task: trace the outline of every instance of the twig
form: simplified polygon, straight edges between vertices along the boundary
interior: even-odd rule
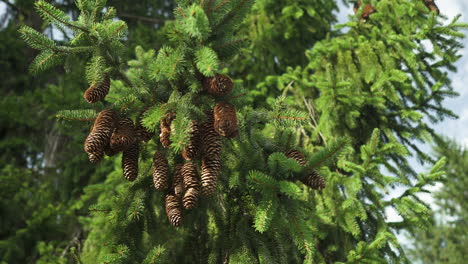
[[[42,10],[43,12],[47,13],[47,14],[55,19],[61,23],[68,26],[68,27],[78,29],[87,33],[89,33],[89,30],[86,28],[71,24],[71,23],[60,18],[49,12],[43,8],[42,9],[39,5],[37,8]]]
[[[179,7],[176,9],[179,13],[180,14],[185,18],[186,18],[186,15],[185,15],[180,7]]]
[[[155,23],[163,23],[167,21],[166,19],[160,19],[148,17],[135,15],[130,14],[126,13],[120,13],[119,16],[143,21]]]
[[[245,96],[246,95],[248,94],[246,93],[245,93],[235,96],[230,97],[225,100],[226,101],[230,101],[230,100]]]
[[[227,43],[223,44],[224,45],[215,46],[214,49],[216,50],[227,47],[228,46],[239,43],[240,42],[246,41],[249,38],[245,38],[237,40]]]
[[[215,7],[214,8],[215,13],[217,10],[223,6],[228,2],[230,1],[228,0],[224,0],[224,1]]]
[[[214,27],[215,32],[219,27],[227,22],[231,19],[235,17],[236,16],[235,11],[237,11],[242,8],[242,6],[249,0],[243,0],[239,5],[234,8],[236,9],[231,10],[223,20]]]
[[[315,124],[310,123],[310,120],[309,123],[311,125],[316,131],[318,126],[317,122],[315,118],[315,112],[313,107],[308,100],[307,101],[305,97],[303,97],[303,100],[306,107],[308,111],[309,115],[309,116],[314,123]],[[328,146],[324,136],[323,135],[320,131],[318,133],[325,145],[326,146]]]
[[[76,121],[93,121],[97,118],[72,118],[61,115],[56,115],[56,118],[61,119]]]
[[[282,116],[277,116],[274,118],[283,119],[298,120],[305,120],[305,118],[296,117]]]

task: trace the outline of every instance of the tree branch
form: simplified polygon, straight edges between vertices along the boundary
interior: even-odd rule
[[[128,18],[142,21],[149,22],[157,24],[163,23],[169,20],[165,19],[161,19],[148,17],[135,15],[130,14],[126,13],[120,13],[117,15],[124,18]]]

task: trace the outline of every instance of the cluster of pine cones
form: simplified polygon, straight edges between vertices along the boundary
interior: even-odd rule
[[[216,104],[214,108],[207,113],[207,121],[201,124],[196,121],[190,122],[189,142],[182,151],[181,155],[185,163],[176,164],[172,174],[173,178],[169,180],[170,170],[168,161],[163,151],[157,151],[153,157],[153,180],[154,186],[157,190],[166,192],[166,212],[172,225],[180,227],[182,220],[182,209],[190,210],[196,206],[200,194],[207,196],[213,195],[217,187],[217,181],[221,167],[221,136],[231,138],[238,135],[238,126],[235,106],[227,102],[223,101]],[[134,181],[138,175],[139,142],[148,141],[155,135],[146,130],[141,124],[141,113],[137,119],[137,125],[128,117],[119,118],[117,112],[111,109],[105,109],[98,114],[91,131],[85,141],[84,148],[91,162],[96,163],[103,159],[104,155],[112,156],[122,151],[122,166],[124,177],[130,181]],[[203,77],[202,82],[204,92],[214,97],[226,96],[233,91],[233,81],[227,76],[218,74],[213,77]],[[110,78],[106,77],[102,83],[92,85],[86,90],[84,97],[90,104],[103,100],[109,91],[110,83]],[[168,112],[160,123],[160,142],[164,148],[170,147],[171,124],[175,117],[175,113]],[[198,174],[197,161],[201,161],[201,175]]]
[[[361,15],[361,19],[366,20],[368,19],[370,15],[376,12],[376,10],[370,3],[364,5],[363,10]],[[440,12],[438,6],[436,5],[434,0],[423,0],[425,5],[432,11],[439,15]],[[355,13],[357,13],[362,4],[361,0],[357,0],[354,5],[353,9]]]
[[[111,109],[106,109],[101,111],[95,121],[91,131],[87,137],[84,144],[84,149],[92,163],[96,163],[102,160],[105,154],[109,156],[113,156],[119,152],[123,152],[122,159],[122,166],[124,177],[131,181],[135,180],[138,174],[138,168],[139,146],[140,141],[147,141],[151,139],[154,134],[149,132],[139,123],[135,127],[133,120],[127,117],[118,119],[118,113]]]
[[[301,183],[302,182],[307,186],[313,189],[317,190],[321,190],[326,187],[326,182],[324,178],[315,170],[312,170],[309,174],[301,179]],[[296,160],[301,166],[306,166],[307,162],[304,154],[297,150],[293,149],[291,149],[285,153],[286,157]]]
[[[190,210],[196,207],[200,195],[209,196],[214,194],[216,190],[218,177],[221,169],[221,136],[231,138],[238,135],[238,126],[235,106],[227,102],[220,102],[215,105],[214,110],[207,112],[207,121],[201,124],[195,121],[190,122],[190,133],[189,144],[182,150],[181,155],[185,163],[176,164],[173,170],[172,176],[172,185],[169,184],[169,169],[168,162],[164,155],[161,151],[156,152],[153,159],[153,179],[155,188],[160,191],[166,191],[170,187],[165,199],[167,216],[172,225],[177,227],[181,225],[183,216],[183,209]],[[231,79],[224,75],[218,74],[213,77],[204,77],[202,80],[204,91],[214,97],[218,97],[227,95],[233,91],[233,83]],[[161,128],[160,141],[165,148],[170,146],[171,121],[175,118],[175,114],[167,114],[165,118],[161,123]],[[197,166],[200,165],[200,174]]]

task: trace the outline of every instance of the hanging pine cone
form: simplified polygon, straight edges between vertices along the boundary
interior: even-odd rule
[[[183,179],[182,170],[183,164],[177,164],[174,169],[173,180],[173,182],[174,192],[177,197],[182,198],[183,195],[185,191]]]
[[[236,112],[234,105],[226,102],[220,102],[215,106],[214,111],[214,127],[217,133],[225,137],[231,138],[238,135],[238,128]]]
[[[85,100],[89,103],[95,103],[99,101],[103,100],[108,93],[110,88],[110,78],[107,74],[101,83],[93,84],[86,90],[84,96]]]
[[[104,153],[108,156],[113,156],[119,153],[120,151],[115,150],[111,149],[110,144],[106,146],[104,150]]]
[[[172,194],[167,194],[165,200],[165,207],[167,216],[169,221],[173,226],[178,227],[181,225],[182,221],[182,212],[180,199],[176,196]]]
[[[363,9],[363,13],[362,11],[361,17],[362,19],[367,20],[371,14],[375,13],[376,11],[374,7],[370,4],[365,4],[364,8]],[[353,9],[355,13],[357,13],[362,4],[360,0],[357,0],[354,5]]]
[[[175,118],[175,113],[168,113],[163,120],[162,120],[160,124],[161,132],[160,137],[160,141],[165,148],[169,147],[171,143],[170,139],[171,127],[171,123]]]
[[[132,119],[128,118],[122,118],[118,123],[116,128],[111,137],[110,142],[110,150],[113,152],[117,152],[122,151],[126,149],[132,145],[136,140],[136,134],[134,124]]]
[[[424,0],[424,3],[431,11],[436,12],[437,15],[441,14],[440,13],[440,11],[437,5],[436,5],[434,0]]]
[[[188,162],[183,165],[181,172],[183,177],[184,188],[185,187],[186,189],[193,188],[199,188],[200,184],[197,170],[193,162]]]
[[[214,118],[211,112],[208,116],[208,121],[202,125],[202,148],[203,156],[213,159],[219,159],[221,154],[221,138],[214,128]]]
[[[218,178],[221,167],[221,161],[218,159],[211,159],[204,157],[202,160],[201,182],[202,194],[206,196],[210,196],[216,192]]]
[[[110,109],[105,109],[99,113],[95,121],[92,129],[90,133],[87,137],[84,144],[84,149],[86,153],[88,153],[91,162],[96,162],[102,159],[105,148],[108,146],[111,136],[116,124],[117,115],[115,111]]]
[[[213,77],[204,77],[202,85],[204,90],[209,94],[213,96],[219,97],[224,96],[232,92],[233,88],[233,82],[228,76],[220,74],[217,74]]]
[[[122,165],[123,173],[125,178],[130,181],[134,181],[137,178],[138,174],[138,166],[139,150],[139,146],[138,142],[134,142],[129,148],[124,151],[123,150],[122,159]]]
[[[312,172],[301,180],[303,183],[313,189],[317,190],[321,190],[326,187],[326,182],[325,180],[317,171],[313,170]]]
[[[166,158],[162,152],[158,151],[154,153],[153,160],[153,179],[154,187],[159,191],[164,191],[168,186],[168,173],[169,169],[168,162]]]
[[[291,149],[285,153],[286,157],[291,158],[297,161],[301,166],[305,166],[306,164],[306,160],[304,154],[297,150],[293,149]]]
[[[195,188],[188,188],[184,195],[183,200],[183,208],[189,210],[195,208],[198,200],[199,193],[199,189]]]
[[[138,140],[144,141],[147,142],[155,135],[155,133],[149,132],[142,124],[142,120],[144,112],[142,112],[137,116],[136,132]]]
[[[189,143],[182,151],[182,157],[186,160],[191,160],[197,157],[200,151],[200,131],[198,123],[196,121],[192,121],[190,125],[190,130],[189,135],[190,133]]]
[[[88,157],[90,162],[93,163],[97,163],[102,160],[104,156],[104,152],[95,152],[93,153],[88,153]]]

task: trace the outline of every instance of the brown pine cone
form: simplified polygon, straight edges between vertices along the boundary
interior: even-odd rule
[[[185,190],[183,179],[182,170],[183,164],[177,164],[174,169],[173,180],[173,182],[174,192],[177,197],[182,198],[183,194],[184,194]]]
[[[218,159],[211,159],[204,157],[202,160],[202,165],[201,170],[202,168],[201,177],[201,186],[203,195],[208,196],[213,195],[216,191],[218,178],[221,167],[221,161]]]
[[[181,173],[183,177],[183,181],[185,189],[194,188],[199,189],[200,184],[199,179],[198,173],[194,163],[190,162],[186,162],[183,166],[181,170]]]
[[[293,149],[291,149],[285,153],[286,157],[291,158],[297,161],[301,166],[305,166],[307,162],[306,161],[304,154],[297,150]]]
[[[110,148],[112,152],[119,152],[124,150],[131,146],[136,140],[136,133],[134,125],[133,120],[129,118],[124,118],[119,120],[116,128],[111,137],[110,142]]]
[[[202,85],[204,90],[209,94],[213,96],[218,97],[224,96],[232,92],[233,88],[233,82],[228,76],[220,74],[217,74],[213,77],[204,77]]]
[[[171,143],[170,138],[171,128],[171,124],[172,122],[175,118],[175,113],[167,113],[165,117],[161,122],[160,124],[161,132],[160,137],[160,141],[165,148],[169,147]]]
[[[189,135],[190,133],[189,143],[182,151],[182,157],[186,160],[191,160],[197,157],[200,152],[200,129],[198,124],[196,121],[192,121],[190,125],[190,130]]]
[[[195,208],[197,204],[199,193],[199,189],[195,188],[188,188],[184,195],[183,200],[183,208],[189,210]]]
[[[137,178],[138,174],[138,166],[139,150],[139,146],[138,142],[134,142],[129,148],[124,151],[123,150],[122,161],[122,165],[123,173],[125,178],[130,181],[134,181]]]
[[[165,208],[167,216],[169,221],[173,226],[178,227],[182,224],[182,211],[180,199],[176,196],[172,194],[167,194],[165,200]]]
[[[148,131],[142,124],[142,120],[144,112],[144,111],[140,113],[137,118],[136,131],[137,136],[138,140],[144,141],[147,142],[152,138],[154,137],[155,133],[151,132]]]
[[[362,11],[361,17],[362,19],[367,20],[371,14],[375,13],[376,11],[374,7],[370,4],[365,4],[364,8],[363,9],[363,13]],[[354,5],[353,9],[355,13],[357,13],[362,4],[360,0],[357,0]]]
[[[153,179],[154,187],[159,191],[163,191],[167,189],[168,185],[168,177],[169,167],[168,162],[166,158],[162,152],[158,151],[156,151],[153,157]]]
[[[221,151],[222,147],[221,142],[221,138],[214,128],[214,119],[212,113],[208,115],[208,121],[202,125],[202,150],[203,156],[213,159],[220,159]]]
[[[93,163],[97,163],[102,160],[104,156],[104,152],[95,152],[93,153],[88,153],[88,157],[90,162]]]
[[[424,0],[424,3],[431,11],[436,12],[437,15],[441,14],[440,13],[440,11],[437,5],[436,5],[434,0]]]
[[[226,102],[220,102],[215,106],[214,111],[214,127],[217,133],[218,133],[222,136],[230,138],[234,137],[238,135],[238,128],[236,112],[234,105]]]
[[[85,92],[84,96],[85,100],[89,103],[95,103],[99,101],[103,100],[108,93],[110,88],[110,78],[107,74],[101,83],[92,84]]]
[[[93,154],[100,157],[100,155],[96,153],[103,153],[105,148],[109,144],[110,138],[115,127],[117,118],[117,114],[114,110],[110,109],[105,109],[99,113],[94,123],[92,130],[85,140],[84,147],[85,152]]]
[[[301,180],[303,183],[313,189],[317,190],[321,190],[326,187],[326,182],[325,180],[317,171],[313,170],[312,172]]]

